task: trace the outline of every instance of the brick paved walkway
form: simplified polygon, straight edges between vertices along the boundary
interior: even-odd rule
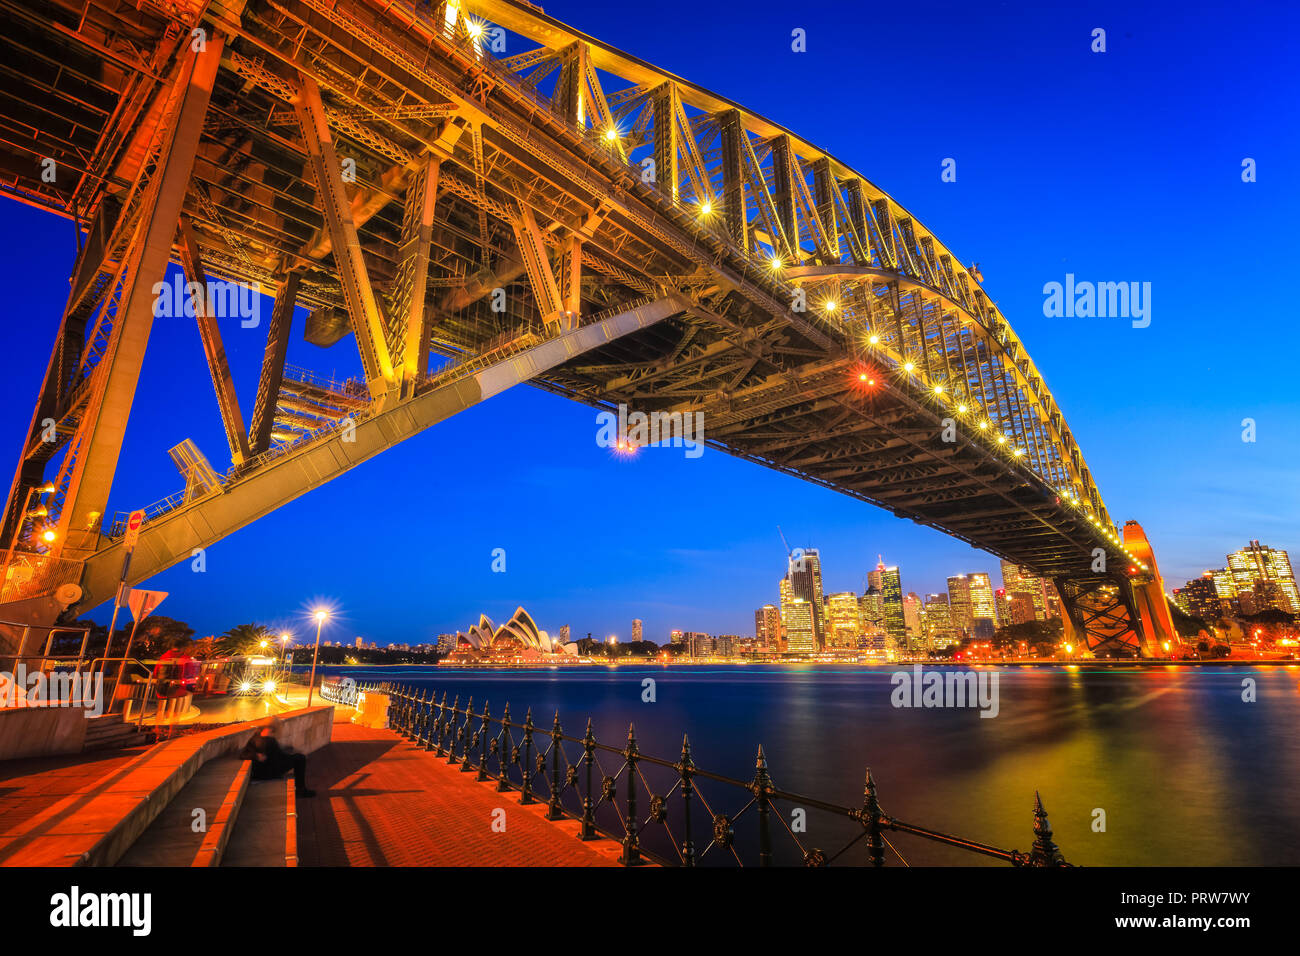
[[[611,839],[584,843],[577,838],[578,823],[571,821],[546,821],[544,805],[520,806],[518,793],[496,793],[495,782],[480,782],[428,752],[416,748],[392,731],[359,727],[345,720],[353,711],[339,707],[331,745],[309,756],[307,785],[318,792],[315,798],[298,800],[299,854],[301,866],[614,866],[620,847]],[[493,809],[505,809],[506,832],[492,831]]]
[[[4,844],[4,836],[18,830],[24,823],[68,797],[78,793],[90,793],[103,780],[122,769],[150,748],[141,746],[122,750],[95,751],[89,753],[54,757],[17,759],[0,762],[0,845]]]

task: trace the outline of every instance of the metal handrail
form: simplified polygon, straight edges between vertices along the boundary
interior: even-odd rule
[[[530,709],[523,723],[511,720],[508,703],[500,719],[489,716],[487,705],[475,713],[472,697],[461,709],[458,694],[450,706],[433,692],[388,683],[354,684],[356,690],[389,694],[388,723],[410,741],[483,780],[496,780],[499,792],[519,791],[522,805],[546,800],[548,820],[567,818],[579,821],[583,840],[605,836],[622,842],[621,863],[632,866],[647,859],[667,865],[694,866],[715,848],[743,866],[734,827],[748,813],[757,818],[759,866],[773,866],[773,834],[787,833],[807,866],[828,866],[865,838],[870,865],[884,866],[886,845],[907,865],[885,834],[902,833],[1019,866],[1069,867],[1055,843],[1042,801],[1035,792],[1034,841],[1028,854],[1001,848],[909,823],[887,814],[880,806],[872,770],[866,770],[863,805],[853,808],[775,787],[761,745],[758,750],[754,778],[747,782],[696,767],[686,738],[679,759],[672,761],[639,752],[633,727],[629,727],[627,745],[622,748],[596,742],[590,718],[582,738],[563,733],[557,712],[551,731],[534,726]],[[778,800],[799,808],[817,810],[860,825],[860,831],[833,854],[806,845],[773,807]],[[716,812],[698,789],[700,779],[748,793],[744,806],[732,815]],[[642,846],[644,831],[653,825],[662,827],[672,841],[676,861]],[[691,813],[697,803],[711,818],[711,839],[697,855],[691,825]],[[655,792],[641,767],[671,771],[674,782],[664,793]],[[678,797],[684,829],[680,841],[670,826],[670,799]],[[613,806],[623,832],[598,822],[597,811],[607,803]],[[339,702],[342,681],[322,685],[322,697]],[[618,757],[619,767],[611,776],[599,763],[599,754]],[[564,751],[564,744],[579,745],[583,753],[572,763]],[[638,796],[648,796],[648,813],[638,810]],[[625,781],[625,802],[620,806],[618,795],[620,780]],[[602,778],[598,789],[594,786],[593,773],[599,768]],[[566,798],[580,802],[577,807],[565,806]],[[535,737],[549,738],[543,747]]]

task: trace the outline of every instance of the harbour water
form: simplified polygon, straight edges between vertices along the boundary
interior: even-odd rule
[[[325,674],[367,681],[392,681],[473,702],[477,713],[486,699],[494,717],[508,701],[515,721],[530,708],[540,732],[548,732],[557,711],[566,734],[581,736],[589,716],[599,742],[622,748],[633,723],[640,752],[675,761],[686,733],[698,767],[745,781],[752,779],[757,748],[762,743],[776,787],[846,806],[861,806],[865,768],[873,769],[883,809],[900,820],[1005,848],[1030,849],[1034,790],[1041,792],[1058,844],[1069,861],[1084,865],[1292,865],[1300,863],[1300,804],[1294,792],[1300,777],[1300,667],[1034,667],[998,669],[996,717],[981,717],[977,707],[894,707],[897,667],[747,666],[598,666],[557,669],[472,669],[425,667],[332,667]],[[897,834],[891,844],[911,864],[975,864],[991,861]],[[801,843],[833,851],[853,832],[810,812]],[[701,793],[728,814],[741,808],[747,794],[701,781]],[[569,759],[576,761],[582,748],[568,744]],[[604,760],[611,774],[618,760]],[[1253,702],[1245,685],[1254,681]]]

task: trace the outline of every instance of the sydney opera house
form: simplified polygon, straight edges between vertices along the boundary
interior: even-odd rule
[[[576,644],[553,639],[547,632],[539,629],[531,616],[520,606],[505,624],[498,627],[485,615],[481,615],[478,623],[465,632],[457,632],[455,651],[441,662],[445,664],[566,664],[579,662]]]

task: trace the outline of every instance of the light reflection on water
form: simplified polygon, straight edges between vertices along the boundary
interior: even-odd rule
[[[539,730],[548,731],[557,710],[567,735],[580,736],[590,715],[598,741],[621,748],[633,721],[641,753],[676,760],[686,732],[698,767],[749,781],[760,742],[777,787],[853,807],[861,804],[865,767],[872,767],[884,810],[911,823],[1006,848],[1028,849],[1032,839],[1032,799],[1040,791],[1059,845],[1069,861],[1085,865],[1283,865],[1300,863],[1300,811],[1292,793],[1300,775],[1300,668],[1283,668],[1000,668],[998,716],[989,720],[974,709],[893,707],[891,675],[901,667],[753,666],[587,667],[566,669],[328,668],[328,675],[398,681],[465,699],[472,694],[477,712],[486,697],[496,717],[507,700],[517,721],[530,706]],[[981,859],[899,835],[893,844],[912,863],[980,863]],[[642,681],[655,679],[656,703],[642,703]],[[1241,700],[1246,677],[1257,681],[1256,703]],[[1096,809],[1105,810],[1106,832],[1092,831]]]

